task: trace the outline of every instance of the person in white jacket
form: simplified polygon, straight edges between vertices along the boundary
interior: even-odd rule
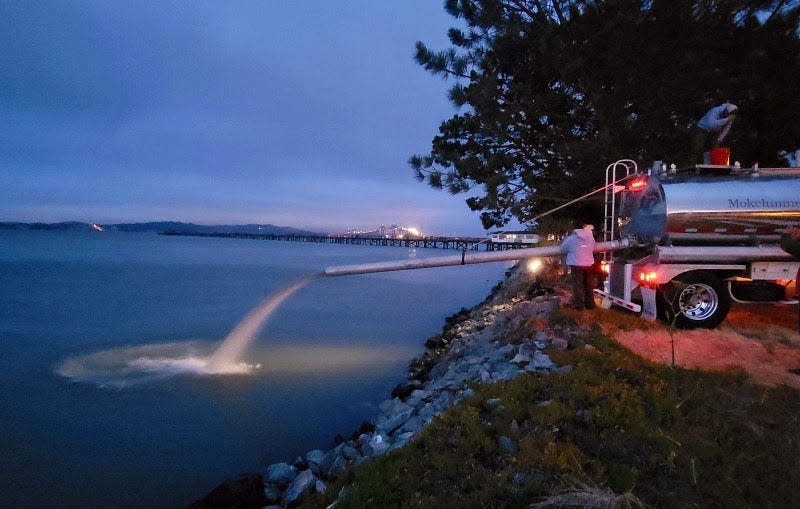
[[[566,263],[569,267],[573,284],[573,306],[576,310],[591,309],[595,307],[593,294],[594,282],[594,252],[595,242],[593,234],[594,225],[584,224],[582,228],[574,230],[561,244],[562,251],[566,252]]]

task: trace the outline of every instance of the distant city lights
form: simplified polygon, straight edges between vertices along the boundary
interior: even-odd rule
[[[394,238],[399,239],[425,237],[416,227],[402,227],[394,224],[390,226],[382,225],[373,230],[363,230],[349,229],[343,234],[338,234],[341,235],[359,237],[371,237]]]

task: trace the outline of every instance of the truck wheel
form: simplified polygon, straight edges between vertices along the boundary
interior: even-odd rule
[[[671,307],[668,300],[663,296],[658,300],[659,307],[663,307],[663,315],[670,324],[675,317],[675,323],[678,328],[686,329],[697,328],[713,328],[719,325],[725,318],[730,308],[730,298],[725,287],[719,277],[710,272],[700,271],[683,273],[675,279],[663,293],[671,300]],[[674,313],[678,313],[677,319]]]

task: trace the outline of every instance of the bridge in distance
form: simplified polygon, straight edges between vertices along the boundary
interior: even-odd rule
[[[220,233],[207,233],[203,232],[191,233],[166,231],[163,235],[250,239],[339,244],[425,248],[451,249],[473,251],[498,251],[531,247],[531,243],[513,242],[495,242],[488,238],[474,237],[447,237],[443,236],[429,237],[413,237],[399,238],[372,236],[279,234]]]

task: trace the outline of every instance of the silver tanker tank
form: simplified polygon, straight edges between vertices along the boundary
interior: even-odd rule
[[[661,177],[640,175],[628,181],[618,216],[620,233],[623,237],[632,237],[646,243],[699,244],[708,243],[777,243],[782,232],[790,225],[800,225],[800,171],[793,174],[773,175],[758,174],[715,176],[698,176],[674,175]]]

